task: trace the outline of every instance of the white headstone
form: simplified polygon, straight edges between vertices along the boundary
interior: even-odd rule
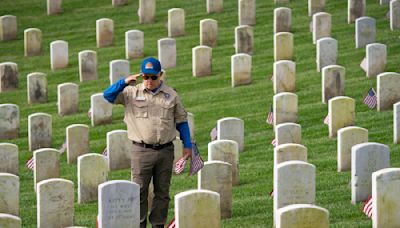
[[[71,181],[59,178],[54,178],[52,179],[44,180],[38,183],[37,188],[37,227],[62,227],[73,226],[74,214],[74,183]]]
[[[88,81],[91,80],[95,80],[98,78],[97,69],[97,55],[95,51],[87,50],[79,52],[79,70],[80,82]]]
[[[353,23],[356,19],[365,15],[366,7],[366,0],[348,0],[348,22],[349,24]]]
[[[344,95],[345,87],[345,68],[341,66],[335,65],[330,65],[323,68],[322,69],[322,101],[323,103],[327,103],[331,98],[338,96],[342,96]]]
[[[0,227],[5,228],[20,228],[22,227],[22,223],[21,219],[17,216],[8,214],[0,213]]]
[[[103,183],[107,181],[108,169],[107,159],[104,155],[89,153],[91,154],[86,154],[78,157],[78,202],[79,204],[96,201],[98,198],[98,186]]]
[[[140,228],[140,186],[134,182],[123,180],[113,180],[100,184],[98,188],[98,214],[99,212],[98,227],[100,228],[123,227]]]
[[[328,104],[329,126],[329,137],[336,137],[337,135],[337,131],[343,127],[352,126],[355,124],[355,101],[353,98],[342,96],[338,96],[329,100]]]
[[[125,58],[127,59],[140,58],[144,56],[144,34],[142,31],[136,30],[130,30],[125,33]]]
[[[387,110],[392,108],[394,104],[400,101],[400,73],[386,72],[382,73],[377,76],[377,109],[378,111],[382,111]]]
[[[176,55],[177,57],[176,51],[177,53],[176,47],[176,43],[175,39],[171,38],[165,38],[158,40],[158,58],[160,62],[163,69],[167,69],[172,68],[176,66]]]
[[[68,66],[69,62],[69,52],[68,43],[65,41],[61,40],[57,40],[50,43],[50,57],[51,69],[53,70],[66,68]]]
[[[96,35],[97,47],[100,48],[110,46],[113,44],[114,25],[114,21],[111,19],[107,18],[104,18],[96,20]]]
[[[238,9],[239,21],[239,25],[255,25],[256,23],[256,0],[238,0]]]
[[[301,144],[301,127],[299,124],[293,123],[283,123],[275,126],[275,135],[276,145],[279,145],[287,143],[292,143]]]
[[[291,123],[296,123],[298,118],[298,97],[296,94],[287,92],[284,92],[274,95],[273,100],[273,116],[274,126],[278,125],[278,124],[290,122]]]
[[[372,174],[372,207],[373,213],[372,222],[374,228],[383,227],[400,227],[400,200],[399,196],[400,182],[400,168],[388,168],[377,171]]]
[[[251,55],[253,54],[253,36],[254,38],[253,32],[253,28],[250,26],[246,25],[242,25],[235,28],[235,48],[236,54],[243,53],[245,53]]]
[[[155,18],[156,8],[156,0],[139,0],[139,10],[138,8],[139,23],[143,24],[150,23],[154,22]]]
[[[398,102],[393,105],[393,132],[394,144],[400,144],[400,102]]]
[[[221,219],[232,217],[232,173],[231,164],[221,161],[209,161],[204,163],[204,167],[199,171],[198,178],[198,189],[204,189],[212,191],[219,193],[220,197]]]
[[[331,14],[324,12],[318,12],[320,13],[315,13],[313,16],[313,43],[316,44],[317,40],[321,39],[319,38],[330,37],[331,35]],[[311,1],[313,0],[308,0]]]
[[[198,46],[192,49],[192,73],[194,77],[211,75],[212,71],[212,48],[207,46]]]
[[[309,204],[295,204],[293,205],[289,205],[282,208],[278,210],[276,225],[277,228],[294,227],[320,228],[329,228],[329,214],[328,210],[324,209],[324,208]]]
[[[193,141],[195,141],[195,115],[193,113],[187,112],[187,116],[189,127],[191,139]]]
[[[295,92],[296,88],[296,66],[295,62],[288,60],[282,60],[274,62],[273,68],[274,66],[273,73],[274,71],[273,78],[273,83],[274,93],[276,94],[282,92]]]
[[[371,194],[372,184],[371,178],[373,172],[386,168],[390,168],[390,151],[388,146],[383,144],[377,143],[364,143],[358,144],[352,147],[351,170],[351,185],[352,197],[351,201],[354,205],[355,203],[367,200]]]
[[[4,63],[0,63],[0,93],[8,91],[12,91],[17,89],[18,87],[19,82],[18,75],[18,67],[16,63],[10,62],[2,62]]]
[[[400,0],[391,0],[390,3],[390,26],[391,30],[395,30],[400,28]]]
[[[220,196],[217,192],[206,190],[189,190],[175,195],[175,221],[176,227],[205,228],[203,227],[212,228],[217,228],[221,227],[221,221]]]
[[[128,4],[128,0],[112,0],[112,6],[114,7],[119,6],[123,6]]]
[[[386,45],[377,43],[371,43],[373,44],[368,44],[366,47],[366,73],[369,78],[375,77],[379,74],[384,72],[386,66],[387,60],[387,50]]]
[[[34,188],[36,192],[37,186],[37,185],[40,181],[49,179],[54,178],[59,178],[60,176],[60,153],[58,150],[49,148],[42,148],[44,149],[39,149],[34,151],[33,153],[34,161]]]
[[[48,91],[47,78],[46,74],[38,72],[36,72],[28,74],[27,79],[27,88],[28,102],[29,104],[40,103],[47,103],[48,99]]]
[[[325,11],[326,0],[308,0],[308,16],[312,16],[316,13]]]
[[[168,11],[168,36],[171,37],[175,37],[184,36],[185,34],[185,13],[184,9],[180,8],[173,8],[169,10]]]
[[[316,188],[315,181],[316,169],[314,165],[301,161],[288,161],[280,163],[276,167],[274,173],[274,200],[273,204],[274,208],[274,222],[276,225],[277,217],[278,208],[279,209],[288,205],[295,204],[315,204],[315,196]]]
[[[219,13],[223,11],[223,0],[206,0],[206,3],[207,13]]]
[[[368,130],[364,128],[350,126],[352,127],[345,127],[338,130],[337,135],[337,162],[338,172],[351,171],[351,151],[352,147],[358,144],[364,143],[368,142]]]
[[[15,40],[17,37],[17,20],[16,16],[10,15],[4,15],[0,17],[0,41],[7,40]]]
[[[10,173],[16,175],[20,174],[19,173],[19,153],[18,146],[14,144],[8,143],[0,143],[0,173]]]
[[[125,169],[131,167],[132,141],[128,139],[128,135],[126,130],[115,130],[107,133],[107,148],[108,166],[110,171],[115,170]]]
[[[274,35],[274,61],[285,60],[293,60],[294,54],[294,47],[293,34],[288,32],[279,32]]]
[[[59,84],[57,87],[57,98],[58,114],[61,116],[73,114],[78,112],[79,108],[79,87],[77,84],[71,83],[62,83],[64,84]]]
[[[242,85],[250,84],[251,82],[252,57],[251,56],[247,54],[241,53],[242,54],[237,54],[232,56],[231,59],[231,83],[232,87],[236,87]]]
[[[47,14],[49,15],[58,14],[62,12],[62,0],[47,0]]]
[[[374,18],[368,17],[361,17],[355,20],[355,36],[356,48],[362,48],[366,46],[368,44],[374,43],[376,39],[376,22]]]
[[[103,93],[98,93],[91,96],[91,123],[93,127],[100,125],[108,124],[112,122],[112,104],[107,101],[103,96]]]
[[[48,114],[44,113],[35,113],[28,116],[28,133],[29,151],[33,151],[40,148],[50,148],[52,144],[52,116]]]
[[[0,104],[0,139],[14,139],[19,137],[20,125],[20,115],[19,108],[17,105],[13,104]]]
[[[277,165],[283,163],[281,162],[294,161],[300,161],[307,162],[307,157],[308,153],[306,147],[300,144],[290,143],[286,143],[284,144],[278,145],[278,146],[274,148],[274,167],[277,167]]]
[[[317,41],[317,57],[316,55],[317,63],[317,71],[319,72],[321,71],[323,67],[330,65],[335,65],[336,63],[338,52],[338,41],[332,38],[322,38]]]
[[[238,144],[239,152],[243,152],[244,148],[244,121],[238,118],[232,117],[228,117],[226,118],[218,119],[217,124],[218,133],[217,138],[219,140],[223,140],[223,139],[236,141]]]
[[[34,28],[29,28],[24,30],[24,50],[25,56],[29,57],[30,56],[36,56],[41,54],[42,48],[42,33],[40,29]]]
[[[291,32],[292,18],[292,13],[290,8],[283,7],[279,7],[274,9],[274,33],[283,32]]]
[[[125,78],[129,76],[130,74],[130,68],[129,61],[125,60],[114,60],[109,63],[109,73],[110,85],[114,84],[115,83],[122,78]]]
[[[14,215],[18,216],[19,214],[19,204],[20,186],[20,182],[19,177],[13,174],[7,173],[0,173],[0,213],[2,213]]]
[[[232,174],[232,185],[239,185],[239,150],[237,142],[236,142],[232,140],[216,140],[214,141],[209,143],[208,146],[208,161],[214,161],[216,160],[226,162],[230,164],[231,164]]]
[[[67,160],[68,164],[76,163],[77,159],[79,156],[90,152],[89,143],[89,128],[87,125],[79,124],[74,124],[69,126],[66,129],[66,133],[67,155]]]
[[[200,20],[200,45],[205,45],[211,47],[215,47],[217,46],[218,28],[218,23],[216,20],[210,19],[202,19],[204,20]],[[214,2],[214,0],[210,0],[213,2]]]

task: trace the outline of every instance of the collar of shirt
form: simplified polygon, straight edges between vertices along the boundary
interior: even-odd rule
[[[163,91],[164,87],[164,85],[163,81],[161,81],[159,86],[156,88],[152,90],[150,90],[146,89],[143,83],[141,84],[140,88],[143,92],[144,91],[151,93],[152,95],[156,95],[158,92]]]

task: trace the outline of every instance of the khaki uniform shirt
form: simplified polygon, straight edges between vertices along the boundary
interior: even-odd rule
[[[123,104],[125,107],[125,114],[124,121],[127,125],[128,137],[131,140],[136,142],[150,144],[164,144],[173,141],[176,137],[176,123],[179,123],[187,121],[187,114],[178,96],[177,92],[163,83],[156,93],[154,94],[146,89],[142,83],[134,86],[127,86],[117,97],[114,103],[119,104]]]

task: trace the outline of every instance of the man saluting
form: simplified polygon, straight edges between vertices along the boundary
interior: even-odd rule
[[[180,131],[180,136],[183,141],[184,147],[184,159],[190,158],[192,145],[190,139],[190,135],[189,126],[187,120],[187,114],[176,91],[166,85],[160,78],[162,76],[161,65],[157,59],[151,57],[143,60],[141,67],[141,73],[132,75],[122,79],[112,85],[104,91],[104,98],[111,103],[125,105],[125,111],[124,121],[127,125],[128,137],[133,143],[131,166],[131,177],[134,182],[140,185],[140,227],[145,228],[147,221],[148,201],[147,203],[148,189],[151,178],[153,178],[154,192],[154,197],[149,220],[153,227],[164,227],[167,217],[169,200],[170,202],[169,192],[174,156],[174,149],[172,141],[176,138],[176,130]],[[143,82],[138,84],[137,81],[139,77],[143,78]]]

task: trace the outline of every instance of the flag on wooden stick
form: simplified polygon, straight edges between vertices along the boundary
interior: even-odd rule
[[[327,115],[324,119],[323,123],[327,125],[329,125],[329,114],[327,114]]]
[[[186,162],[186,161],[185,157],[183,157],[179,159],[175,164],[175,172],[177,175],[183,172],[185,168]]]
[[[200,169],[204,167],[204,163],[201,157],[197,146],[196,143],[192,143],[192,152],[190,168],[190,175],[193,175],[197,173]]]
[[[370,196],[364,203],[363,210],[364,214],[365,214],[370,218],[372,218],[373,214],[373,209],[372,196]]]
[[[371,87],[368,92],[366,96],[364,98],[363,103],[365,104],[371,109],[375,108],[377,104],[377,99],[376,94],[373,88]]]
[[[273,108],[271,105],[269,112],[267,116],[267,118],[266,122],[271,125],[273,124]]]
[[[34,169],[34,157],[32,157],[26,162],[26,166],[28,169],[33,171]]]

